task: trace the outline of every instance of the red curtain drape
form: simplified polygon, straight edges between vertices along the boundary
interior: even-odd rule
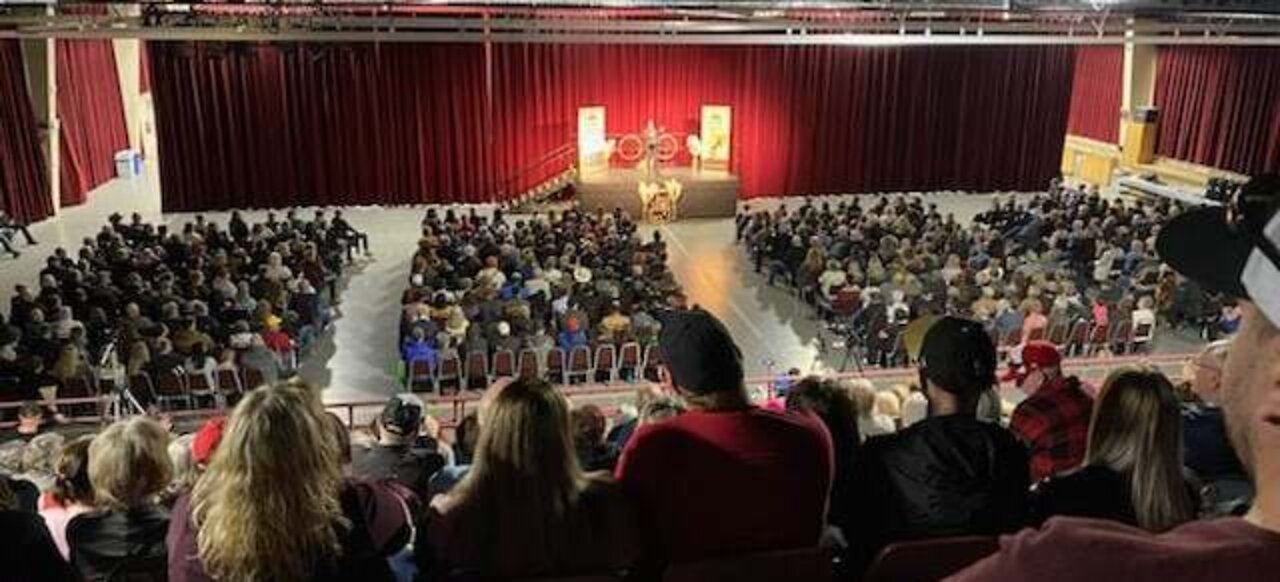
[[[1159,130],[1156,151],[1159,155],[1249,174],[1280,170],[1280,49],[1273,47],[1227,47],[1163,46],[1158,49],[1155,103],[1160,109]]]
[[[1068,111],[1073,55],[1069,47],[965,48],[732,47],[625,45],[432,45],[203,45],[150,43],[165,208],[177,210],[305,204],[475,201],[492,199],[516,175],[559,146],[575,141],[577,107],[604,104],[610,134],[639,130],[648,118],[677,133],[696,132],[702,104],[733,106],[732,165],[746,197],[782,194],[955,188],[984,190],[1039,188],[1057,172]]]
[[[114,51],[110,40],[58,40],[57,47],[58,114],[61,121],[60,197],[64,206],[84,203],[90,190],[115,177],[114,156],[118,151],[128,148],[128,135]]]
[[[22,52],[18,40],[0,40],[0,202],[7,213],[24,222],[33,222],[52,215],[53,209],[46,172],[46,162],[42,152],[35,118],[25,78]]]
[[[1076,58],[1067,129],[1067,133],[1110,143],[1118,143],[1123,86],[1123,46],[1081,46],[1076,48]]]

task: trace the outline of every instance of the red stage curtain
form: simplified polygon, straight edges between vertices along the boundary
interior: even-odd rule
[[[478,201],[491,199],[516,176],[559,146],[575,141],[577,107],[605,104],[610,134],[638,131],[649,118],[678,134],[696,131],[702,103],[733,106],[733,167],[745,197],[782,194],[959,188],[979,190],[1040,188],[1057,172],[1066,122],[1074,55],[1069,47],[963,48],[713,47],[630,45],[234,45],[213,49],[200,45],[150,42],[165,208],[177,210],[301,204]]]
[[[129,147],[121,92],[112,42],[108,40],[58,40],[57,45],[58,114],[61,121],[60,197],[63,205],[74,205],[84,203],[90,190],[115,177],[114,154]]]
[[[46,162],[42,152],[35,118],[25,78],[23,56],[18,40],[0,40],[0,202],[7,213],[24,222],[33,222],[52,215],[53,209],[46,172]]]
[[[1076,48],[1076,59],[1068,122],[1067,133],[1110,143],[1118,143],[1123,86],[1123,46],[1081,46]]]
[[[1160,109],[1159,132],[1156,151],[1159,155],[1249,174],[1255,174],[1280,170],[1280,49],[1269,47],[1223,47],[1163,46],[1158,49],[1155,103]]]
[[[164,209],[179,210],[330,204],[417,203],[486,200],[491,190],[491,166],[486,158],[489,135],[483,129],[485,95],[483,50],[479,45],[432,45],[426,48],[405,44],[295,44],[275,45],[148,42],[158,132]]]

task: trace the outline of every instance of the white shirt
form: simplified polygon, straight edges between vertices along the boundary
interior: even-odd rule
[[[870,415],[860,415],[858,419],[858,425],[861,440],[865,441],[868,438],[881,435],[895,433],[896,427],[892,419],[884,415],[874,413]]]
[[[928,414],[928,401],[922,392],[911,392],[905,399],[902,406],[902,422],[904,428],[912,425],[926,418]]]

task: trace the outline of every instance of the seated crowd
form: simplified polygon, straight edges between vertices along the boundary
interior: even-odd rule
[[[422,223],[423,235],[412,263],[411,282],[402,299],[401,347],[407,374],[417,361],[435,369],[447,353],[462,357],[478,353],[489,358],[500,352],[509,352],[513,365],[516,357],[531,351],[544,372],[548,353],[557,348],[567,353],[578,347],[617,346],[627,342],[651,343],[658,330],[657,311],[680,299],[678,287],[666,264],[666,245],[657,231],[648,242],[639,239],[636,224],[620,211],[588,213],[576,211],[512,220],[499,210],[492,218],[446,210],[442,216],[431,208]]]
[[[293,381],[265,385],[247,393],[226,418],[209,420],[194,436],[175,439],[158,422],[141,416],[119,421],[95,436],[66,443],[45,434],[23,444],[16,472],[0,447],[0,521],[6,534],[0,561],[19,580],[101,580],[152,575],[171,580],[529,580],[563,575],[648,580],[685,571],[687,579],[855,580],[878,575],[885,552],[912,541],[984,535],[990,547],[939,575],[953,581],[1062,580],[1271,580],[1280,564],[1280,372],[1271,359],[1280,351],[1280,178],[1260,178],[1246,185],[1230,216],[1220,208],[1194,211],[1170,220],[1156,241],[1161,257],[1181,273],[1238,301],[1242,323],[1229,344],[1214,343],[1188,365],[1189,385],[1180,403],[1178,389],[1154,367],[1114,369],[1096,391],[1061,369],[1061,356],[1049,342],[1027,341],[1007,374],[1029,395],[1013,412],[1008,427],[980,410],[1000,374],[995,345],[981,321],[948,315],[931,321],[912,350],[919,384],[901,403],[831,380],[808,376],[785,384],[782,400],[756,404],[745,381],[741,352],[723,324],[701,308],[665,310],[658,335],[660,395],[646,395],[642,413],[608,430],[597,408],[572,406],[563,393],[535,375],[503,380],[488,386],[476,411],[448,437],[412,393],[389,400],[369,435],[357,439],[321,404],[318,390]],[[1256,494],[1223,512],[1211,501],[1218,477],[1251,488]],[[900,415],[869,437],[859,429],[864,417]],[[791,569],[769,576],[766,569],[785,559]]]
[[[1053,184],[1049,192],[1023,201],[998,199],[967,226],[918,197],[880,197],[867,208],[857,203],[804,203],[802,207],[739,213],[736,237],[750,252],[757,272],[766,271],[770,282],[781,278],[828,316],[854,325],[866,337],[871,364],[903,363],[895,342],[906,323],[925,313],[961,315],[983,322],[1001,345],[1017,345],[1029,339],[1046,339],[1081,350],[1126,350],[1150,342],[1158,323],[1202,327],[1209,335],[1232,332],[1240,317],[1233,303],[1219,308],[1200,287],[1160,264],[1153,250],[1158,227],[1172,213],[1170,202],[1104,200],[1094,187],[1086,192]]]
[[[50,401],[72,383],[94,385],[100,378],[121,383],[145,374],[153,380],[171,372],[202,378],[211,387],[215,370],[249,367],[271,382],[329,321],[338,279],[359,235],[337,210],[330,219],[320,210],[308,221],[289,211],[282,221],[270,212],[265,222],[249,225],[237,211],[225,227],[198,216],[177,230],[144,222],[137,213],[127,221],[117,214],[93,237],[88,237],[73,256],[60,247],[48,259],[36,289],[19,283],[10,304],[9,321],[0,321],[0,401]],[[129,386],[144,406],[154,399],[145,385]],[[48,403],[45,412],[58,413]]]

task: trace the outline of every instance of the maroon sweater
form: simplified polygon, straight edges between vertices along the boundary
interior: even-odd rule
[[[1191,522],[1164,534],[1154,535],[1133,527],[1115,522],[1089,519],[1060,517],[1052,519],[1041,529],[1027,529],[1018,534],[1002,538],[1000,552],[949,578],[948,582],[963,582],[1033,580],[1039,582],[1094,580],[1122,580],[1128,582],[1214,581],[1241,582],[1275,580],[1280,568],[1280,533],[1265,530],[1237,517]]]

